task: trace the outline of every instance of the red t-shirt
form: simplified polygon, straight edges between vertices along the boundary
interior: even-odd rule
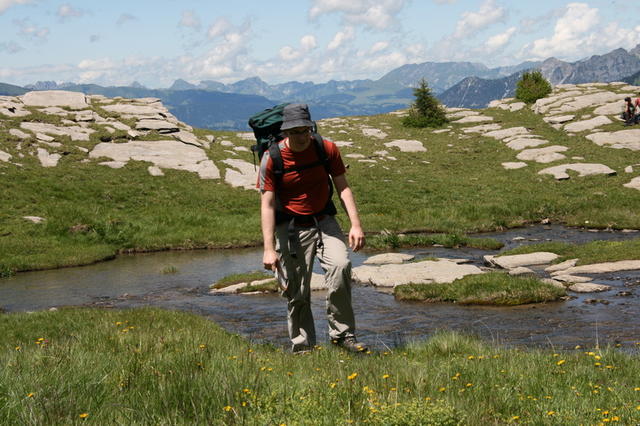
[[[325,207],[329,194],[328,178],[324,164],[320,163],[314,167],[298,171],[291,171],[284,174],[277,190],[278,200],[286,213],[297,215],[310,215],[319,213]],[[304,166],[318,161],[316,146],[313,140],[305,150],[300,152],[295,152],[287,147],[285,138],[279,145],[285,171],[292,167]],[[257,186],[262,191],[276,191],[276,185],[273,170],[273,164],[268,151],[263,154]],[[324,140],[324,147],[329,160],[329,173],[333,176],[340,176],[346,172],[338,147],[332,142]]]

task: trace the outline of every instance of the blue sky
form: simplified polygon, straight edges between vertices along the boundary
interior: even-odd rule
[[[590,0],[572,2],[556,0],[276,0],[269,2],[254,0],[219,1],[215,0],[114,0],[108,1],[0,0],[0,82],[22,85],[41,80],[68,81],[109,85],[124,85],[137,81],[151,88],[167,87],[178,77],[194,83],[205,79],[229,83],[257,75],[270,84],[293,80],[323,82],[330,80],[377,79],[398,66],[429,61],[472,61],[495,67],[551,57],[572,61],[621,47],[629,49],[640,43],[640,24],[636,1]]]

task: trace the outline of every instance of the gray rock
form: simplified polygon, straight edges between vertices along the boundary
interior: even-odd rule
[[[633,189],[640,190],[640,177],[635,177],[637,178],[633,178],[630,182],[622,185],[625,187]]]
[[[101,162],[97,164],[109,167],[113,169],[118,169],[122,168],[127,164],[126,162],[116,161],[109,161],[105,162]]]
[[[220,179],[220,172],[202,149],[173,140],[161,140],[159,141],[133,141],[126,143],[100,143],[89,154],[90,158],[108,157],[116,161],[125,162],[132,160],[150,162],[163,169],[172,169],[188,171],[197,173],[203,179]]]
[[[149,174],[152,176],[156,176],[156,177],[160,176],[164,176],[163,170],[156,166],[149,166],[148,169]]]
[[[41,217],[35,216],[24,216],[23,219],[25,219],[31,222],[38,224],[43,222],[47,220],[46,219]]]
[[[164,107],[162,108],[158,108],[146,105],[137,105],[129,103],[124,104],[118,103],[119,104],[106,105],[101,108],[107,111],[117,113],[123,115],[140,117],[151,116],[158,116],[158,118],[167,111]]]
[[[570,283],[586,283],[591,281],[592,279],[588,277],[577,276],[573,275],[561,274],[555,275],[554,273],[553,278],[554,279],[558,281]]]
[[[527,164],[523,162],[504,162],[506,163],[502,163],[502,165],[505,169],[509,170],[513,170],[522,168],[527,167]]]
[[[549,267],[545,268],[545,271],[550,273],[565,270],[576,265],[579,259],[569,259],[571,260],[564,261],[564,262],[549,266]]]
[[[481,269],[473,265],[460,265],[453,261],[445,260],[429,261],[401,264],[392,264],[377,266],[360,266],[353,269],[353,277],[354,281],[379,287],[394,287],[398,285],[412,283],[449,283],[455,280],[471,274],[480,274],[484,272]]]
[[[624,148],[636,151],[640,151],[640,129],[632,129],[628,130],[624,130],[613,132],[603,132],[595,133],[585,137],[600,146],[609,146],[618,149]]]
[[[535,161],[539,163],[548,163],[566,158],[566,157],[558,152],[563,152],[568,150],[568,147],[555,145],[547,147],[535,149],[530,149],[521,151],[516,157],[517,159],[525,161]]]
[[[525,266],[546,264],[550,263],[559,257],[557,254],[549,252],[535,252],[533,253],[516,255],[498,256],[485,256],[485,261],[505,269],[513,269],[517,267]]]
[[[542,282],[553,285],[553,286],[563,290],[567,288],[566,287],[562,282],[552,279],[546,278],[541,280]]]
[[[611,287],[606,285],[591,283],[576,283],[567,288],[570,290],[577,293],[587,293],[600,292],[607,291],[611,289]]]
[[[483,135],[486,137],[491,137],[500,140],[510,137],[518,135],[525,135],[530,133],[526,128],[522,127],[514,127],[500,130],[496,130],[488,132]]]
[[[387,147],[395,147],[399,148],[403,152],[426,152],[427,150],[423,146],[422,142],[415,140],[410,140],[401,139],[397,140],[383,144]]]
[[[144,119],[137,122],[136,126],[136,130],[141,130],[145,131],[154,130],[160,133],[172,133],[177,132],[181,129],[174,123],[168,121],[162,120]]]
[[[544,117],[543,120],[548,123],[551,124],[562,124],[570,121],[574,119],[576,115],[564,115],[560,116],[556,116]]]
[[[463,133],[483,133],[492,131],[496,131],[501,129],[501,125],[494,123],[490,124],[486,124],[462,129]]]
[[[511,269],[508,271],[509,275],[513,276],[530,275],[535,275],[535,272],[529,268],[523,267],[518,267]]]
[[[481,112],[471,110],[463,109],[463,110],[451,112],[452,113],[447,113],[446,115],[449,120],[453,120],[472,116],[479,116]]]
[[[565,270],[564,273],[569,275],[578,274],[587,274],[606,273],[630,270],[640,270],[640,260],[623,260],[623,261],[599,263],[572,267]]]
[[[506,144],[511,149],[520,151],[521,150],[542,145],[549,143],[548,141],[539,139],[525,138],[518,138],[511,141]]]
[[[50,91],[35,91],[29,92],[19,97],[26,106],[43,107],[65,107],[76,110],[87,109],[89,106],[83,93],[57,90],[52,90]]]
[[[231,167],[226,169],[225,176],[225,182],[235,187],[241,187],[246,189],[257,190],[256,186],[257,180],[257,172],[252,164],[243,160],[235,159],[227,159],[222,162]]]
[[[37,148],[37,156],[40,162],[43,167],[53,167],[57,166],[58,162],[62,155],[56,154],[51,154],[43,148]]]
[[[624,104],[620,100],[615,102],[609,103],[601,106],[595,109],[594,112],[597,115],[609,115],[620,114],[623,110]]]
[[[9,162],[12,157],[12,155],[6,152],[0,150],[0,161],[7,162]]]
[[[387,133],[386,133],[381,130],[373,128],[362,128],[361,130],[364,136],[368,137],[372,137],[378,139],[383,139],[387,137]]]
[[[574,164],[568,164],[551,167],[541,170],[538,174],[552,174],[556,180],[565,180],[570,178],[567,170],[578,172],[580,177],[592,175],[597,175],[601,174],[608,175],[616,175],[616,171],[604,165],[600,164],[578,163]]]
[[[587,120],[570,123],[564,126],[565,131],[570,132],[580,132],[594,129],[598,127],[612,123],[612,122],[608,117],[604,116],[598,116],[591,119]]]
[[[476,123],[489,121],[493,121],[494,119],[493,117],[481,115],[475,115],[473,116],[469,116],[453,121],[453,123],[459,124]]]
[[[78,126],[68,127],[60,127],[45,123],[23,122],[20,125],[22,129],[28,130],[34,133],[40,133],[58,136],[69,136],[74,141],[90,141],[90,135],[95,132],[95,130]]]
[[[395,264],[401,264],[405,262],[413,260],[415,256],[407,254],[401,253],[387,253],[383,254],[372,256],[365,260],[363,263],[367,265]]]

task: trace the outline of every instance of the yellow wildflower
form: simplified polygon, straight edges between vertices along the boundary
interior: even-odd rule
[[[207,348],[206,344],[200,344],[199,347],[201,349],[205,349]]]
[[[350,380],[354,380],[358,375],[358,373],[353,373],[347,377],[349,381]]]
[[[439,390],[439,392],[444,392],[446,391],[446,387],[440,387]]]
[[[595,354],[594,359],[599,360],[601,360],[601,356],[597,355],[596,356]]]
[[[384,379],[388,379],[390,376],[389,374],[385,374],[381,377]],[[636,389],[639,390],[640,390],[640,389]]]
[[[337,384],[335,382],[331,382],[333,383],[329,383],[331,384],[329,385],[331,389],[334,389],[335,388]]]
[[[16,346],[15,349],[16,351],[20,351],[21,350],[21,346]]]
[[[517,416],[512,416],[511,421],[515,421],[520,419],[520,416],[515,415]]]
[[[27,396],[28,398],[32,398],[34,395],[34,393],[28,393]]]
[[[223,410],[227,412],[228,412],[232,410],[232,407],[228,405],[224,407],[223,406]]]
[[[293,376],[294,373],[292,372],[287,372],[288,377],[289,376]]]
[[[548,416],[552,416],[556,414],[556,412],[554,411],[548,411],[547,414]]]
[[[82,413],[78,415],[80,416],[79,417],[83,419],[84,419],[90,416],[89,415],[88,413]]]
[[[466,387],[468,387],[468,388],[473,386],[473,384],[472,383],[468,383],[467,382]]]
[[[562,360],[559,360],[556,364],[559,366],[563,365],[566,361],[564,359],[560,359]]]
[[[245,393],[249,394],[250,393],[251,393],[250,389],[246,388],[245,387],[242,391]]]

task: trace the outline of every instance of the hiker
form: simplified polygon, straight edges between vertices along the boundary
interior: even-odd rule
[[[635,110],[635,124],[640,123],[640,93],[639,91],[638,96],[635,100],[634,104]]]
[[[624,111],[622,115],[622,117],[625,121],[626,126],[630,125],[635,124],[635,107],[630,97],[626,97],[624,100],[625,102],[625,106]]]
[[[263,264],[264,268],[275,272],[288,302],[288,329],[294,354],[311,350],[316,343],[316,337],[310,299],[313,262],[316,255],[325,274],[325,279],[328,289],[326,304],[331,342],[351,352],[362,352],[367,350],[366,346],[357,342],[355,335],[355,322],[351,299],[351,267],[344,235],[335,218],[336,210],[331,199],[332,190],[331,179],[342,204],[348,215],[351,225],[348,237],[348,246],[356,252],[366,244],[354,198],[345,175],[346,170],[336,145],[311,132],[314,127],[307,104],[289,104],[284,107],[281,129],[285,138],[277,143],[283,165],[282,174],[278,178],[274,173],[273,150],[266,151],[262,158],[257,185],[261,192],[261,221],[264,244]],[[320,157],[321,151],[325,151],[325,163]]]

